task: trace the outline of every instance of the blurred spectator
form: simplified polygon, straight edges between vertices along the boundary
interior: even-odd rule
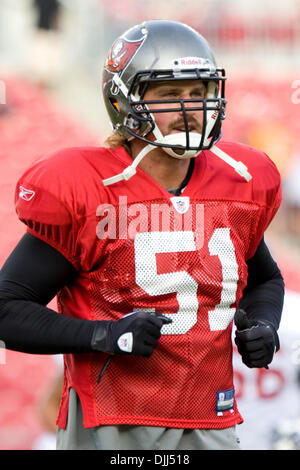
[[[60,12],[61,7],[60,3],[56,0],[34,0],[34,6],[38,12],[37,25],[38,29],[49,30],[56,30],[58,25],[57,24],[57,19]]]
[[[33,5],[35,12],[35,30],[32,39],[31,49],[29,52],[29,67],[32,81],[43,87],[50,88],[57,86],[59,82],[62,71],[62,38],[60,28],[61,4],[56,0],[34,0]]]

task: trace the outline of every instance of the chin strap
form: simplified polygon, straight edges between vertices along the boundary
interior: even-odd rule
[[[237,161],[235,160],[219,148],[214,145],[213,145],[210,151],[229,165],[234,168],[234,170],[248,182],[252,179],[252,175],[248,172],[248,168],[241,161]]]
[[[147,146],[142,149],[142,150],[133,161],[131,165],[124,169],[122,173],[116,175],[109,178],[103,180],[104,186],[108,186],[123,180],[128,180],[136,174],[136,167],[145,156],[147,154],[155,148],[158,147],[152,144],[148,144]],[[213,153],[219,158],[229,165],[241,176],[248,182],[252,179],[252,175],[248,172],[248,168],[240,161],[235,160],[219,148],[214,145],[210,150]]]
[[[133,176],[136,174],[136,168],[137,166],[147,153],[148,153],[155,148],[157,148],[155,145],[149,144],[147,146],[142,149],[142,150],[133,161],[133,163],[129,166],[123,170],[123,172],[112,177],[103,180],[103,184],[106,186],[116,183],[123,180],[128,180]]]

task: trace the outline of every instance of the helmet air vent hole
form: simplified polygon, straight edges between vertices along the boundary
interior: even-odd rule
[[[118,102],[114,99],[110,98],[109,100],[114,109],[118,112],[120,112],[120,107]]]

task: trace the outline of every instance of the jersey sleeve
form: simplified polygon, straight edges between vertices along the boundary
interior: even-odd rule
[[[253,200],[257,202],[259,207],[259,215],[252,242],[250,243],[249,252],[247,258],[251,258],[254,254],[265,232],[273,220],[282,202],[282,186],[280,174],[276,166],[266,154],[263,154],[263,160],[256,173],[253,179]]]
[[[58,161],[58,157],[41,159],[25,172],[17,183],[15,193],[15,206],[18,217],[27,227],[27,231],[33,235],[46,242],[61,253],[77,270],[80,262],[80,257],[77,244],[77,234],[79,229],[78,218],[74,212],[72,188],[68,176],[65,177],[67,169]],[[57,166],[55,162],[59,163]]]

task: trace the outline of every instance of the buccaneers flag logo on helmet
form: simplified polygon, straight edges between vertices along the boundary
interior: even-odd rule
[[[139,48],[143,42],[145,38],[145,36],[139,40],[135,41],[129,41],[124,38],[118,38],[112,46],[107,58],[105,62],[105,68],[112,72],[118,73],[124,70],[131,60],[136,52]]]

